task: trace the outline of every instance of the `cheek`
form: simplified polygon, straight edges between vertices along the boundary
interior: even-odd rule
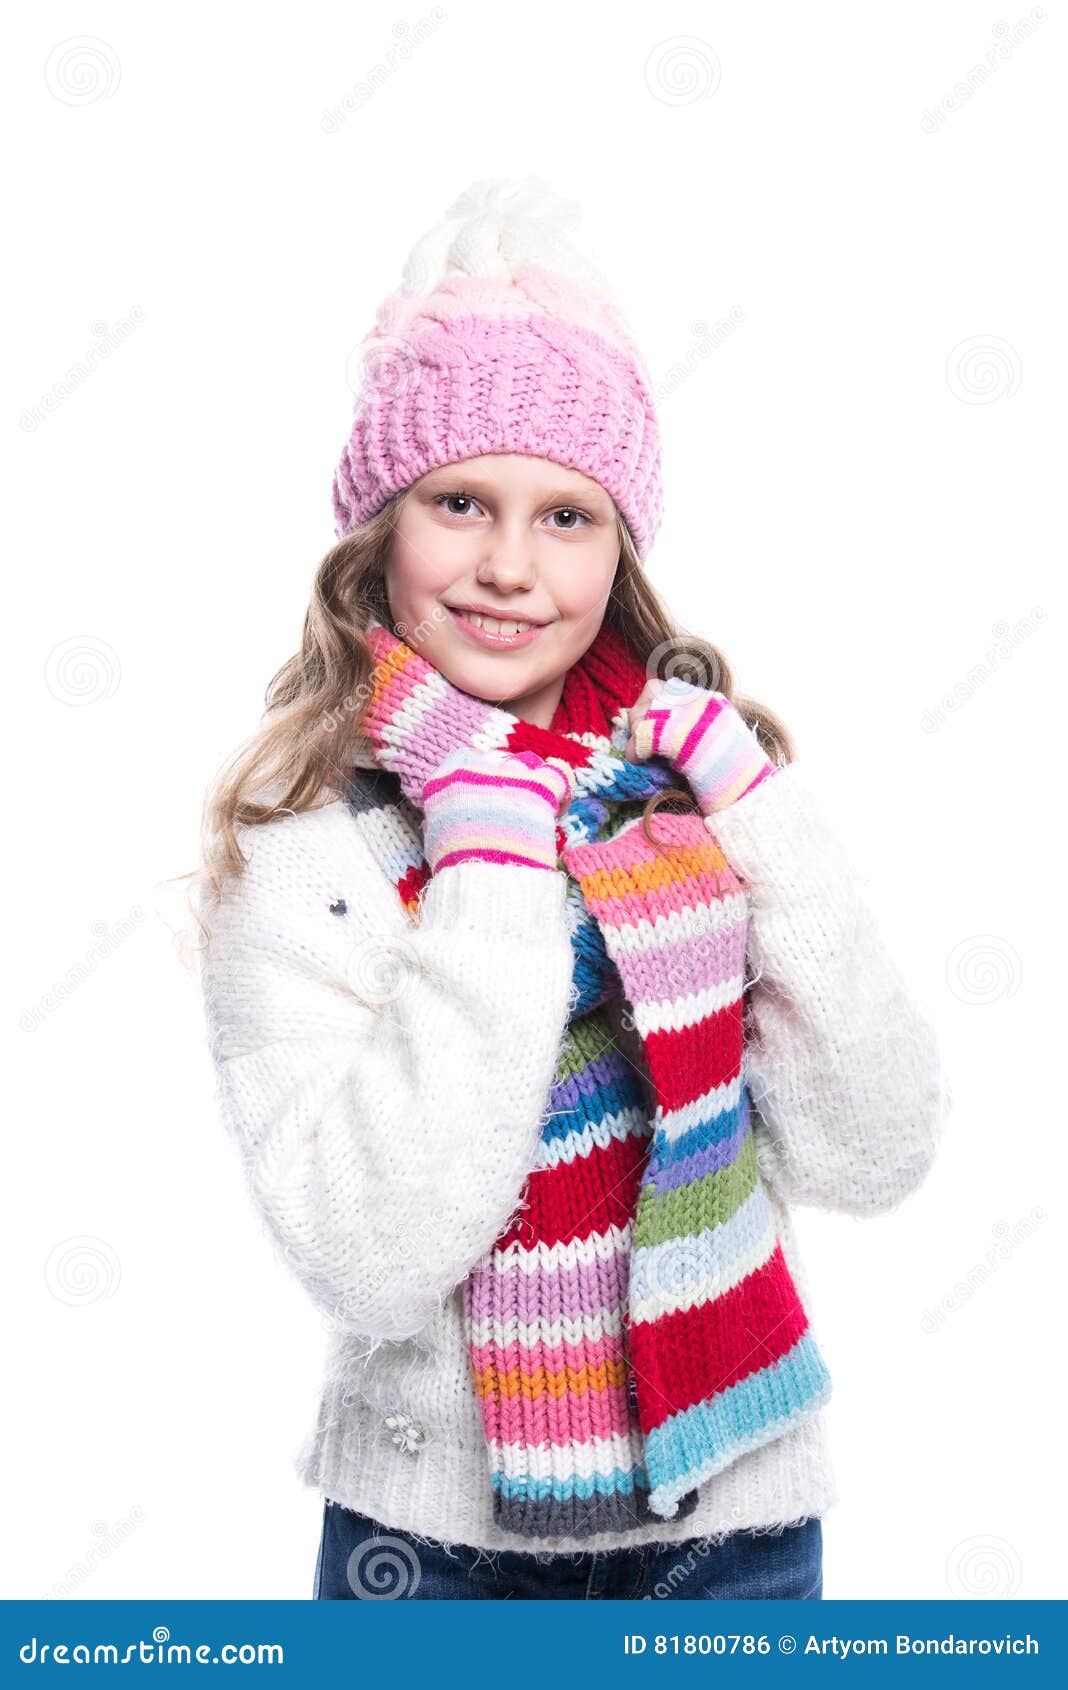
[[[391,600],[411,605],[427,603],[438,598],[463,572],[463,563],[457,552],[454,536],[441,534],[441,530],[428,523],[414,523],[398,529],[394,536],[390,559],[386,573]]]
[[[617,568],[618,549],[613,545],[599,557],[577,550],[574,557],[562,561],[548,585],[554,602],[563,618],[587,621],[592,615],[603,610],[609,596]]]

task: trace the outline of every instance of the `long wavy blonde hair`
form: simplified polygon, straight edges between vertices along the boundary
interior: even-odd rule
[[[266,688],[266,714],[259,730],[232,754],[206,792],[201,827],[201,867],[190,875],[190,906],[201,933],[208,936],[206,919],[224,896],[226,882],[247,867],[237,831],[330,802],[352,766],[351,755],[373,687],[374,661],[365,635],[370,617],[391,625],[385,574],[398,514],[411,489],[396,494],[377,514],[328,550],[317,569],[299,651],[284,664]],[[731,699],[773,761],[783,766],[797,755],[787,729],[768,708],[735,694],[729,663],[716,646],[679,628],[648,581],[623,518],[616,513],[620,555],[604,618],[623,638],[650,675],[678,674]],[[651,797],[644,810],[642,823],[652,843],[660,844],[649,831],[649,819],[660,804],[694,806],[690,793],[672,788]]]

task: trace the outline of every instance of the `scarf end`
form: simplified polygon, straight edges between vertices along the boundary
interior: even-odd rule
[[[680,1499],[689,1500],[688,1494],[746,1454],[776,1440],[814,1416],[831,1399],[831,1376],[810,1334],[805,1336],[778,1362],[712,1398],[699,1402],[646,1435],[646,1453],[650,1477],[649,1510],[664,1521],[680,1517]]]
[[[562,1537],[581,1540],[593,1535],[624,1534],[657,1521],[657,1514],[651,1509],[645,1474],[639,1467],[627,1479],[618,1471],[596,1484],[555,1483],[530,1481],[520,1487],[503,1483],[499,1474],[494,1477],[494,1521],[501,1530],[534,1540],[550,1540]],[[674,1518],[688,1517],[699,1501],[696,1489],[680,1502]]]

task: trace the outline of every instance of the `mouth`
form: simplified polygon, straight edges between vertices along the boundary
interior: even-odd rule
[[[525,619],[497,617],[462,607],[446,606],[454,623],[465,637],[484,648],[517,649],[530,645],[549,624],[533,622]]]

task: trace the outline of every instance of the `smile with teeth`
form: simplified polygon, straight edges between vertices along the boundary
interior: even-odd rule
[[[539,624],[511,619],[498,619],[475,612],[457,611],[456,613],[462,620],[482,629],[484,633],[497,638],[509,638],[537,627]]]

